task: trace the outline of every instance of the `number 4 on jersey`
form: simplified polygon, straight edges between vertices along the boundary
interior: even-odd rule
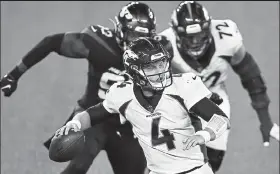
[[[159,118],[154,118],[152,122],[152,145],[155,146],[163,144],[166,144],[169,151],[170,150],[175,149],[174,138],[173,134],[171,134],[169,130],[165,129],[160,131],[164,135],[161,137],[159,137],[159,124],[161,117],[157,117]]]

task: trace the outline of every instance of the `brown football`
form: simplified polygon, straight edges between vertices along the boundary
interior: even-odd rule
[[[85,145],[85,136],[83,131],[79,131],[75,132],[73,130],[69,130],[68,135],[61,135],[54,138],[52,140],[49,150],[49,158],[54,161],[57,162],[66,162],[73,159],[77,154],[81,152]]]

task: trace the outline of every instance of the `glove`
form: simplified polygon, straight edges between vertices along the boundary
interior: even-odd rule
[[[11,94],[17,89],[17,80],[10,74],[5,75],[1,80],[0,83],[1,90],[4,92],[4,96],[8,97],[12,95]]]
[[[213,92],[210,98],[211,101],[218,105],[220,105],[223,101],[223,100],[217,93]]]

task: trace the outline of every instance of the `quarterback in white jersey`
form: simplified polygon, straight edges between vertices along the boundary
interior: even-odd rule
[[[116,83],[110,87],[106,94],[105,100],[101,103],[92,107],[85,111],[78,114],[69,122],[56,133],[59,134],[67,134],[69,129],[74,128],[75,131],[87,129],[92,124],[98,123],[98,120],[103,119],[111,115],[110,113],[119,113],[123,118],[131,123],[133,128],[133,132],[137,138],[144,152],[150,174],[181,174],[185,173],[196,174],[214,174],[208,162],[205,143],[214,140],[223,134],[229,126],[229,120],[225,113],[215,104],[209,98],[212,94],[202,82],[200,77],[195,75],[194,73],[172,74],[170,65],[171,57],[161,44],[157,40],[150,38],[139,38],[130,44],[124,55],[124,64],[126,71],[132,80]],[[202,118],[208,123],[203,127],[198,115]]]
[[[181,2],[172,15],[171,27],[159,34],[168,38],[172,44],[173,50],[173,56],[172,64],[173,72],[178,73],[191,72],[201,77],[204,83],[213,93],[216,93],[224,100],[219,106],[226,115],[230,117],[230,105],[228,96],[225,87],[225,81],[227,78],[227,72],[229,65],[240,76],[243,87],[247,90],[251,98],[253,107],[256,111],[261,123],[261,132],[263,136],[264,146],[269,143],[270,135],[279,141],[279,128],[277,124],[273,124],[268,111],[269,99],[266,92],[266,86],[262,78],[260,70],[253,58],[245,49],[241,35],[235,22],[231,20],[215,20],[210,17],[206,9],[199,3],[192,1]],[[214,172],[218,170],[220,166],[227,147],[229,129],[225,134],[213,141],[207,143],[207,148],[208,156]],[[207,125],[205,121],[203,125]]]

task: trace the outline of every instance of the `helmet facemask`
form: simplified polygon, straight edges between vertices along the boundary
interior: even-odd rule
[[[180,3],[178,7],[173,11],[171,18],[171,25],[174,32],[176,36],[178,50],[179,49],[187,55],[196,60],[197,60],[203,56],[209,47],[212,42],[211,25],[211,17],[206,10],[202,5],[195,1],[185,1]]]
[[[159,91],[169,86],[173,83],[172,79],[171,68],[171,58],[169,54],[166,50],[164,50],[162,46],[159,47],[162,47],[158,50],[147,53],[147,54],[142,52],[137,54],[130,50],[126,50],[124,54],[124,62],[125,68],[127,72],[131,77],[135,84],[141,87],[141,88],[150,89],[154,91]]]
[[[127,5],[123,7],[118,16],[115,16],[115,28],[116,38],[119,45],[125,50],[131,41],[139,37],[153,37],[156,33],[156,19],[153,12],[146,4],[138,2],[132,2]]]
[[[172,84],[171,70],[170,61],[166,57],[159,60],[145,64],[143,64],[140,68],[139,75],[141,76],[145,83],[139,84],[142,86],[144,86],[152,89],[153,90],[162,90]]]
[[[209,27],[205,28],[205,29],[199,24],[191,24],[193,25],[188,25],[185,29],[182,27],[178,27],[177,32],[177,41],[178,45],[183,52],[196,60],[203,56],[204,54],[207,50],[212,41],[212,37],[211,32]]]
[[[120,24],[119,24],[116,31],[118,41],[121,47],[122,46],[125,51],[130,42],[139,37],[153,37],[155,34],[155,29],[154,29],[150,31],[149,32],[148,28],[142,27],[140,25],[133,28],[128,26],[124,26]]]

